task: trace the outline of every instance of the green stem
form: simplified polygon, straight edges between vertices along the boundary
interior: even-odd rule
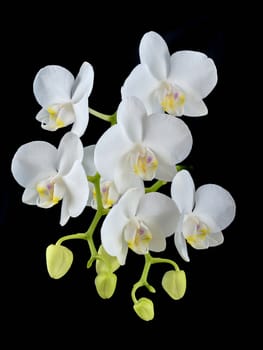
[[[174,268],[175,270],[179,270],[179,266],[172,260],[164,258],[161,258],[153,257],[149,254],[151,253],[147,253],[146,255],[145,253],[145,262],[141,277],[140,277],[139,281],[134,284],[131,292],[131,296],[134,303],[134,304],[137,303],[136,292],[139,288],[145,286],[150,292],[155,293],[155,291],[154,287],[149,284],[147,280],[150,268],[152,264],[159,263],[166,263],[171,264]]]
[[[155,291],[154,287],[149,284],[147,280],[148,275],[151,265],[151,257],[149,253],[147,254],[145,254],[145,262],[141,277],[140,278],[138,282],[134,284],[134,285],[131,292],[131,296],[134,303],[134,304],[137,303],[136,292],[138,288],[145,286],[150,292],[155,293]]]
[[[97,206],[97,210],[90,225],[88,229],[85,233],[78,233],[65,236],[60,238],[56,243],[56,245],[60,245],[63,241],[74,239],[83,239],[87,241],[90,251],[91,256],[87,263],[87,265],[88,269],[97,258],[98,260],[98,253],[93,240],[93,235],[98,224],[101,218],[108,213],[109,209],[104,209],[101,196],[100,187],[100,174],[96,172],[96,175],[87,177],[89,178],[87,179],[94,184],[96,196]]]
[[[108,115],[97,111],[91,108],[89,108],[89,113],[103,120],[110,122],[112,126],[113,125],[116,124],[116,113],[112,114],[113,115]]]
[[[98,258],[98,253],[93,240],[93,235],[98,224],[101,218],[108,213],[108,210],[104,209],[101,196],[100,185],[100,174],[96,172],[96,175],[92,177],[89,177],[89,181],[93,182],[95,189],[97,206],[97,210],[95,215],[91,223],[89,228],[86,233],[86,239],[88,243],[91,255],[91,256],[87,263],[87,267],[89,268],[91,267],[93,262]]]
[[[73,234],[62,237],[56,242],[56,245],[61,245],[62,243],[63,242],[67,240],[76,239],[82,239],[86,240],[86,234],[84,233],[75,233],[77,234]]]
[[[161,180],[157,180],[152,186],[148,187],[145,188],[145,193],[154,192],[159,191],[157,190],[168,182]]]

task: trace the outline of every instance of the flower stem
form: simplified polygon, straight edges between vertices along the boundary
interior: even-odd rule
[[[158,191],[159,187],[160,188],[168,182],[161,180],[157,180],[152,186],[148,187],[145,188],[145,193],[154,192]]]
[[[56,243],[56,245],[61,245],[64,241],[74,239],[84,239],[85,241],[86,237],[86,234],[84,233],[77,233],[75,234],[71,234],[60,238]]]
[[[145,262],[141,277],[140,278],[138,282],[134,284],[131,292],[131,296],[134,303],[134,304],[137,303],[137,299],[135,295],[136,291],[141,287],[145,286],[150,292],[155,293],[155,291],[154,287],[150,285],[147,281],[148,274],[151,266],[151,259],[152,259],[149,253],[145,254]]]
[[[113,115],[108,115],[97,111],[91,108],[89,108],[89,113],[103,120],[110,122],[112,126],[113,125],[116,124],[116,113],[112,114]]]
[[[97,208],[96,212],[90,225],[88,229],[85,233],[81,233],[71,234],[60,238],[56,243],[56,245],[60,245],[63,242],[67,240],[76,239],[83,239],[87,241],[89,248],[91,256],[87,263],[87,268],[91,267],[93,262],[97,259],[98,259],[98,253],[93,240],[93,235],[98,224],[101,218],[109,212],[109,209],[104,209],[101,196],[100,187],[100,175],[101,174],[97,173],[95,174],[97,175],[91,176],[87,179],[94,184],[96,194]]]
[[[172,260],[164,258],[153,257],[148,253],[146,254],[145,255],[145,262],[141,277],[140,277],[139,281],[134,284],[131,292],[131,296],[134,303],[138,302],[137,301],[136,294],[135,296],[137,290],[141,287],[145,286],[151,293],[156,293],[155,288],[148,283],[147,279],[151,265],[157,263],[167,263],[172,265],[175,269],[175,270],[179,270],[179,268],[177,264]]]

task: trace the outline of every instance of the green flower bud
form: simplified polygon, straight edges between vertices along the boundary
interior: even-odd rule
[[[102,245],[99,247],[98,254],[101,258],[96,260],[96,271],[98,274],[106,272],[113,272],[117,270],[120,266],[120,265],[116,257],[109,255],[105,250]]]
[[[58,279],[62,277],[67,273],[71,266],[73,261],[73,254],[69,249],[64,246],[51,244],[47,247],[46,252],[46,263],[48,272],[51,278]]]
[[[154,317],[154,307],[153,303],[150,299],[143,297],[142,297],[135,303],[133,307],[136,313],[139,317],[145,321],[149,321],[153,319]]]
[[[177,300],[183,297],[185,293],[186,289],[186,276],[184,271],[182,270],[177,271],[173,270],[170,270],[165,273],[162,279],[162,286],[164,289],[172,299]]]
[[[104,299],[108,299],[111,298],[116,288],[117,281],[117,277],[114,273],[104,272],[99,274],[98,274],[95,279],[95,283],[96,289],[100,297]]]

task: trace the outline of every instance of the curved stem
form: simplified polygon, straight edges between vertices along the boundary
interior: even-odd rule
[[[131,292],[131,296],[134,303],[138,302],[137,301],[136,294],[135,296],[137,289],[138,289],[143,286],[145,286],[150,292],[155,293],[155,291],[154,287],[149,284],[147,280],[147,279],[151,264],[151,257],[149,253],[145,254],[145,262],[143,271],[141,276],[138,282],[134,284]]]
[[[153,257],[148,253],[146,254],[145,255],[145,262],[142,274],[139,280],[139,281],[134,284],[131,292],[131,296],[134,303],[138,302],[137,301],[136,295],[136,291],[141,287],[145,286],[150,292],[155,293],[155,291],[154,287],[149,284],[147,280],[148,275],[151,265],[157,263],[166,263],[171,264],[174,268],[175,270],[179,270],[179,267],[173,260],[164,258]]]
[[[116,113],[112,114],[113,115],[108,115],[97,111],[91,108],[89,108],[89,113],[103,120],[110,122],[112,126],[113,125],[116,124]]]
[[[86,234],[84,233],[75,233],[77,234],[73,234],[62,237],[56,242],[56,245],[61,245],[62,243],[63,242],[67,240],[76,239],[82,239],[86,240]]]
[[[93,262],[97,259],[99,258],[98,253],[93,240],[93,235],[98,224],[102,216],[106,215],[109,211],[108,209],[104,209],[101,196],[100,187],[100,174],[96,172],[96,175],[87,177],[89,178],[87,179],[94,184],[96,194],[97,208],[96,212],[88,229],[85,233],[81,233],[71,234],[60,238],[56,243],[56,245],[60,245],[63,241],[74,239],[83,239],[87,241],[89,248],[91,256],[87,263],[87,268],[91,267]]]
[[[148,187],[145,188],[145,193],[154,192],[155,192],[161,187],[166,184],[167,184],[167,182],[162,180],[157,180],[152,186]]]

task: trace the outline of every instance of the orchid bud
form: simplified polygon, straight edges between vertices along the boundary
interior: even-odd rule
[[[46,263],[48,272],[51,278],[58,279],[62,277],[67,273],[70,268],[73,261],[73,253],[68,248],[64,246],[51,244],[47,247],[46,252]]]
[[[185,293],[186,289],[186,279],[185,272],[182,270],[174,271],[176,270],[170,270],[165,273],[162,279],[162,286],[167,293],[172,299],[177,300],[183,297]]]
[[[153,303],[150,299],[143,297],[142,297],[135,303],[133,307],[136,313],[139,317],[145,321],[149,321],[153,319],[154,317],[154,307]]]
[[[120,266],[120,265],[116,257],[109,255],[105,250],[102,245],[99,247],[98,254],[100,257],[100,259],[97,259],[96,262],[96,271],[98,274],[102,273],[113,272],[117,270]]]
[[[114,273],[104,272],[98,274],[95,279],[95,283],[96,289],[100,297],[104,299],[108,299],[111,298],[116,288],[117,281],[117,277]]]

